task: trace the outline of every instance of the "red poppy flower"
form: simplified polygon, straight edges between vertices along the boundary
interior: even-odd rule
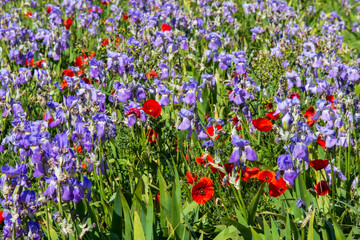
[[[204,204],[208,201],[212,199],[214,195],[213,185],[213,181],[209,178],[208,177],[204,177],[199,180],[198,184],[194,185],[194,186],[192,189],[192,196],[193,200],[197,202],[199,204]]]
[[[232,120],[234,125],[234,127],[235,125],[237,130],[241,130],[241,127],[239,119],[235,116],[235,117],[232,118]]]
[[[43,63],[45,63],[45,60],[41,60],[37,62],[36,63],[36,64],[38,68],[42,68]]]
[[[47,9],[47,13],[50,14],[51,13],[51,9],[50,5]]]
[[[80,71],[78,71],[77,76],[82,76],[84,73],[83,69],[80,69]]]
[[[312,127],[316,122],[316,121],[309,117],[305,120],[307,120],[307,123],[309,127]]]
[[[335,99],[336,98],[332,95],[328,95],[330,96],[326,96],[326,100],[332,103],[333,105],[333,103]]]
[[[319,170],[323,169],[328,166],[329,162],[328,164],[328,159],[316,159],[318,160],[309,161],[309,163],[315,170]]]
[[[82,162],[83,173],[86,173],[86,167],[87,169],[85,162]]]
[[[260,171],[258,168],[251,168],[251,169],[247,167],[246,168],[245,170],[241,170],[241,179],[245,181],[245,183],[246,181],[247,183],[250,178],[257,178]]]
[[[66,80],[64,79],[62,80],[63,84],[60,85],[62,88],[63,91],[65,88],[69,86]]]
[[[209,137],[209,138],[214,136],[214,129],[213,125],[211,126],[210,127],[205,130],[207,130],[207,134]],[[218,131],[222,130],[222,128],[220,124],[217,124],[216,129]],[[215,139],[216,140],[219,138],[220,134],[218,134]]]
[[[304,117],[311,117],[311,118],[315,115],[315,111],[313,107],[312,106],[308,108],[304,114]]]
[[[300,95],[298,93],[294,92],[293,91],[289,97],[289,98],[293,99],[295,97],[297,97],[300,101]]]
[[[196,174],[192,174],[188,172],[187,171],[186,176],[187,180],[189,184],[193,185],[195,181],[196,182],[197,180],[197,176]]]
[[[163,32],[168,31],[170,31],[172,29],[171,26],[170,26],[166,24],[162,24],[161,28]]]
[[[147,73],[146,76],[148,78],[149,78],[149,74],[151,78],[153,78],[157,77],[157,73],[153,70],[149,73],[151,74]]]
[[[111,2],[109,1],[102,1],[102,5],[105,6],[106,6]]]
[[[5,218],[3,216],[3,211],[0,211],[0,225],[4,220]]]
[[[263,170],[265,171],[261,171],[258,175],[258,180],[261,182],[265,182],[269,183],[273,181],[275,178],[275,173],[273,171]]]
[[[125,13],[123,13],[122,17],[124,20],[128,20],[128,15]]]
[[[91,84],[91,80],[89,78],[85,78],[85,76],[83,79],[86,84]]]
[[[252,125],[253,123],[254,127],[260,131],[268,132],[268,131],[272,130],[273,125],[271,121],[265,118],[260,118],[252,120]]]
[[[315,187],[315,190],[318,195],[323,196],[324,196],[331,192],[331,191],[326,181],[319,181]]]
[[[71,26],[73,22],[74,21],[70,18],[68,18],[64,24],[65,24],[65,28],[68,30]]]
[[[78,56],[75,61],[75,64],[74,65],[81,68],[83,67],[83,63],[84,63],[82,58],[80,57],[82,56]]]
[[[280,177],[279,180],[276,180],[276,178],[273,179],[273,181],[269,183],[269,195],[273,197],[277,197],[281,195],[290,187],[286,186],[286,183],[284,179]]]
[[[222,165],[221,165],[226,172],[226,174],[224,172],[220,171],[216,168],[211,165],[210,164],[211,170],[214,173],[219,172],[220,176],[220,180],[219,182],[222,186],[223,184],[223,179],[227,173],[229,175],[231,176],[232,175],[232,171],[234,166],[234,163],[226,163]],[[229,182],[227,182],[227,185],[229,185]]]
[[[305,113],[304,112],[304,117],[307,118],[307,123],[309,127],[312,127],[314,125],[316,121],[312,119],[315,114],[315,111],[313,107],[309,107]]]
[[[30,66],[34,67],[35,65],[34,64],[34,60],[33,57],[30,61]],[[28,67],[29,66],[29,62],[27,59],[25,62],[25,66]]]
[[[278,114],[274,116],[273,113],[275,113],[275,109],[274,111],[272,111],[267,114],[266,115],[267,119],[270,119],[268,120],[273,119],[277,120],[279,118],[279,114]]]
[[[69,69],[65,69],[67,70],[64,70],[63,74],[69,77],[74,77],[75,76],[74,72]]]
[[[248,174],[249,178],[254,179],[252,178],[257,178],[259,173],[260,173],[260,172],[259,168],[251,168],[246,170],[246,174]]]
[[[32,13],[31,12],[27,12],[29,13],[26,13],[26,17],[31,18],[32,17]]]
[[[268,103],[267,107],[266,105],[266,109],[270,110],[271,109],[273,108],[273,103],[269,102],[271,103]]]
[[[76,152],[77,149],[78,153],[82,154],[80,153],[82,153],[82,148],[80,144],[76,149],[75,143],[73,146]]]
[[[207,161],[213,163],[214,163],[214,161],[210,154],[208,154],[206,159],[204,159],[204,153],[203,155],[202,153],[201,158],[196,158],[196,162],[200,165],[203,165],[207,164]]]
[[[142,110],[146,113],[154,117],[154,118],[158,117],[161,113],[161,107],[159,103],[156,100],[150,99],[145,102],[144,102]]]
[[[106,38],[102,40],[102,46],[105,46],[109,44],[109,40],[110,39]]]
[[[137,118],[140,118],[140,109],[135,108],[131,108],[125,115],[125,116],[129,116],[130,115],[135,114]]]
[[[318,136],[317,141],[317,142],[321,147],[326,148],[326,142],[320,138],[322,137],[320,136]]]
[[[148,141],[151,143],[156,142],[158,135],[158,134],[154,129],[150,129],[146,134],[147,137],[148,135]]]

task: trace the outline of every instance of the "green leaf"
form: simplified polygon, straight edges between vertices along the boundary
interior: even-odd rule
[[[357,84],[354,89],[354,93],[357,94],[355,95],[359,97],[360,95],[360,84]]]
[[[263,240],[263,238],[251,227],[250,227],[252,235],[253,235],[253,240]]]
[[[129,206],[125,197],[121,192],[121,200],[123,209],[124,217],[124,226],[125,232],[124,239],[131,239],[131,235],[132,235],[131,231],[132,227],[132,221],[131,212]]]
[[[330,237],[331,240],[336,240],[335,231],[332,225],[329,221],[324,218],[323,219],[324,223],[325,221],[325,226],[327,233]]]
[[[347,238],[347,240],[352,240],[353,238],[353,230],[354,230],[353,228]]]
[[[116,194],[114,201],[113,213],[111,227],[111,232],[117,234],[120,239],[122,239],[122,234],[123,216],[123,212],[121,200],[121,190],[119,189]]]
[[[308,231],[308,235],[307,239],[309,240],[313,240],[314,238],[314,228],[313,224],[314,226],[315,211],[312,211],[311,217],[310,219]]]
[[[294,236],[294,239],[297,240],[299,239],[299,235],[298,230],[294,222],[289,217],[289,222],[291,230]],[[275,216],[280,219],[284,221],[286,224],[287,220],[287,217],[286,217],[282,215],[267,211],[265,211],[258,214],[272,215]],[[273,223],[272,226],[273,227]],[[272,229],[273,232],[273,228]],[[274,232],[273,233],[274,235]]]
[[[114,233],[110,233],[108,236],[109,240],[121,240],[121,237],[120,239],[118,235]]]
[[[337,222],[335,218],[332,218],[333,224],[334,227],[336,240],[344,240],[346,239],[345,236]]]
[[[256,212],[260,197],[263,194],[264,190],[263,188],[264,184],[265,183],[262,183],[257,193],[253,198],[249,207],[248,212],[249,212],[248,217],[248,223],[249,225],[253,225],[255,220],[255,216]]]
[[[246,240],[252,240],[253,237],[251,229],[248,227],[242,224],[231,219],[225,218],[227,219],[223,219],[229,224],[230,224],[238,229],[238,230],[244,238]]]
[[[269,225],[268,224],[264,217],[263,218],[264,231],[265,239],[272,239],[272,237]]]
[[[153,204],[153,200],[152,196],[151,191],[149,191],[148,204],[147,203],[146,217],[146,221],[145,234],[146,240],[151,240],[153,236],[153,223],[154,217]]]
[[[191,212],[198,206],[199,206],[194,200],[192,203],[188,204],[184,210],[182,210],[183,215],[181,216],[186,216]]]
[[[168,216],[171,216],[171,206],[170,195],[167,190],[167,186],[165,180],[162,175],[160,169],[158,172],[158,177],[160,193],[160,223],[162,230],[163,228],[165,232],[167,228],[166,218],[167,220]]]
[[[231,238],[232,239],[236,239],[238,237],[237,230],[234,226],[230,226],[228,227],[227,227],[218,234],[213,240],[223,240]]]
[[[145,240],[145,237],[142,225],[140,219],[140,218],[137,211],[135,209],[134,214],[134,239],[139,240]]]
[[[272,234],[272,238],[273,240],[277,240],[280,239],[278,227],[276,225],[272,217],[271,218],[271,224]]]
[[[285,234],[286,240],[292,240],[292,235],[290,221],[290,217],[288,213],[286,219]]]

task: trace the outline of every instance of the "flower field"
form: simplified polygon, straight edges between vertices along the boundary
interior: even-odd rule
[[[261,0],[127,0],[0,0],[0,202],[0,239],[99,240],[148,240],[177,239],[181,240],[270,239],[302,240],[325,239],[360,239],[360,191],[359,187],[360,161],[360,1],[340,0],[297,1]]]

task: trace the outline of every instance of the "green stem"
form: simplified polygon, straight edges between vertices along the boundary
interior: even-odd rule
[[[50,203],[48,200],[46,207],[46,223],[47,231],[48,239],[51,240],[50,228],[49,224],[50,226],[49,221],[49,215],[48,217],[49,211],[49,203]]]

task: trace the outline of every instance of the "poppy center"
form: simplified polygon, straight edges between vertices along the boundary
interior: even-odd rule
[[[265,180],[268,180],[270,178],[267,176],[265,176]]]
[[[200,189],[199,192],[200,195],[204,196],[205,194],[205,190],[204,189]]]

